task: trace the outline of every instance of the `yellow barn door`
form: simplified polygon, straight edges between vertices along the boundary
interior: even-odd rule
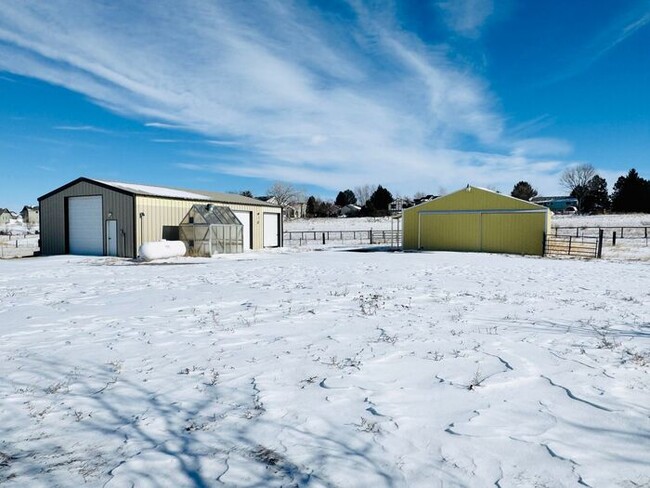
[[[481,251],[481,213],[450,213],[432,214],[420,213],[419,218],[419,248],[425,250],[448,251]]]
[[[543,239],[543,234],[545,227],[545,213],[523,213],[482,213],[482,227],[481,231],[482,251],[487,252],[538,255],[542,255]]]

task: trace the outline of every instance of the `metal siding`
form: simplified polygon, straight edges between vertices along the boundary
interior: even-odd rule
[[[41,216],[40,230],[41,234],[41,252],[45,255],[66,254],[66,198],[78,196],[102,196],[103,204],[103,222],[109,218],[117,220],[118,232],[118,255],[124,257],[135,257],[135,251],[133,244],[133,197],[87,182],[81,181],[58,192],[51,194],[40,200]],[[112,211],[112,217],[109,217],[108,213]]]
[[[481,250],[480,231],[480,214],[444,214],[424,215],[420,214],[420,228],[419,247],[429,250],[460,251],[473,252]]]
[[[489,252],[534,255],[542,255],[545,226],[545,213],[515,213],[505,214],[482,214],[482,251]]]
[[[218,202],[194,201],[177,200],[153,197],[136,196],[136,209],[135,214],[137,216],[136,237],[137,248],[143,242],[157,241],[162,239],[162,226],[167,225],[178,226],[194,204],[201,205],[208,203],[229,207],[232,211],[244,211],[251,212],[252,238],[253,236],[252,249],[263,249],[263,213],[270,213],[280,214],[282,209],[275,207],[253,206],[241,204],[226,204]],[[145,215],[142,220],[138,217],[143,211]],[[143,233],[144,240],[141,239]]]
[[[403,248],[407,250],[413,250],[418,248],[418,213],[404,210],[403,215]]]

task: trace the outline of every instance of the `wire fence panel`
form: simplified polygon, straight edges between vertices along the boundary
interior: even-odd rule
[[[396,230],[369,230],[337,230],[311,231],[284,231],[284,246],[292,246],[339,243],[352,245],[353,244],[390,244],[396,246],[401,246],[401,232]]]
[[[550,236],[546,238],[545,254],[549,256],[568,256],[588,258],[595,258],[599,257],[599,237],[593,237],[557,236]]]
[[[615,232],[618,239],[648,239],[650,236],[650,226],[557,226],[552,229],[552,234],[557,237],[565,236],[584,237],[598,237],[600,229],[604,231],[605,237],[612,236]]]

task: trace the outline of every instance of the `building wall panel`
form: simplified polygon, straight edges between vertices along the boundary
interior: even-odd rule
[[[482,251],[487,252],[538,255],[543,254],[543,244],[545,228],[545,213],[519,213],[497,214],[484,213],[481,217],[482,242]]]
[[[45,255],[55,255],[67,253],[67,226],[66,217],[67,198],[77,196],[102,196],[103,232],[105,234],[105,221],[109,219],[117,220],[118,244],[118,256],[125,257],[135,257],[135,250],[133,243],[133,197],[89,182],[82,181],[40,200],[41,220],[40,224],[41,242],[41,252]],[[106,242],[105,235],[103,235],[104,247],[104,253],[106,253]]]

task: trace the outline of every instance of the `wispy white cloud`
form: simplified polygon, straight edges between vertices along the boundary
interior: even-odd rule
[[[625,25],[612,29],[612,32],[606,33],[603,45],[596,53],[594,56],[594,60],[599,58],[606,53],[624,41],[638,31],[650,23],[650,12],[640,13],[639,18],[634,18],[630,21],[623,24]],[[650,10],[650,4],[647,4],[646,8]]]
[[[480,29],[493,12],[494,8],[493,0],[446,0],[436,2],[436,6],[443,12],[444,18],[448,26],[454,31],[462,35],[469,37],[475,37],[479,35]]]
[[[486,84],[479,77],[453,64],[442,49],[433,49],[400,27],[388,11],[379,15],[360,1],[351,3],[355,14],[343,25],[299,3],[269,0],[258,3],[253,10],[247,2],[160,1],[121,5],[63,0],[51,3],[25,1],[6,4],[0,11],[0,69],[40,79],[80,92],[110,110],[139,119],[152,128],[189,131],[203,136],[214,149],[211,162],[182,168],[315,184],[335,189],[373,182],[388,182],[399,192],[465,184],[506,185],[520,174],[530,178],[556,178],[559,164],[536,160],[540,153],[530,150],[531,142],[509,140],[504,134],[504,121]],[[455,21],[459,31],[477,30],[491,12],[491,2],[477,2],[475,17]],[[481,151],[462,151],[466,141]],[[218,153],[227,147],[228,155]]]
[[[176,124],[172,124],[160,122],[148,122],[144,124],[147,127],[155,128],[170,129],[181,129],[186,128],[182,125]]]
[[[113,133],[110,130],[89,125],[72,125],[74,126],[66,125],[61,126],[55,126],[54,129],[58,130],[78,132],[90,132],[106,134]]]
[[[548,85],[571,78],[584,72],[615,48],[640,30],[650,25],[650,0],[643,0],[617,18],[611,21],[598,35],[583,46],[580,53],[575,57],[578,61],[557,73],[550,78],[541,82],[542,85]]]
[[[572,153],[573,147],[566,141],[561,139],[549,138],[531,138],[518,140],[513,143],[513,147],[512,154],[518,156],[529,157],[567,156]]]

